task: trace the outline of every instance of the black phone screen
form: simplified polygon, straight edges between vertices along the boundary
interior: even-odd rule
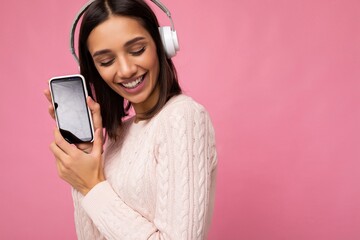
[[[59,129],[64,138],[71,143],[89,142],[93,140],[93,132],[89,113],[86,102],[86,92],[82,77],[76,76],[70,76],[72,77],[57,78],[51,80],[50,83],[56,118]]]

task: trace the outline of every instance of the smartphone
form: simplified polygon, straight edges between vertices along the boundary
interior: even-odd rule
[[[83,75],[75,74],[77,75],[62,76],[51,78],[49,81],[49,87],[51,94],[52,102],[54,107],[57,126],[64,139],[71,143],[79,143],[92,142],[94,137],[93,123],[90,110],[89,109],[86,102],[86,98],[88,95]]]

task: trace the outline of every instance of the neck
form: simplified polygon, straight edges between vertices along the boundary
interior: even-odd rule
[[[134,109],[136,114],[135,119],[136,122],[141,121],[139,120],[144,119],[145,115],[145,113],[149,111],[151,109],[157,104],[159,97],[160,90],[158,84],[153,90],[149,96],[144,102],[138,103],[132,103]]]

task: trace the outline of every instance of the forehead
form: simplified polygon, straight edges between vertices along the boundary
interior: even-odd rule
[[[127,42],[132,39],[139,36],[143,37],[148,40],[152,40],[151,35],[147,31],[142,25],[139,20],[130,17],[122,16],[109,16],[111,17],[93,29],[88,38],[87,43],[90,52],[92,52],[101,49],[105,49],[110,48],[113,46],[123,46]]]

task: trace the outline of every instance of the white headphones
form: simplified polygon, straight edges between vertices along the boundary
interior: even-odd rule
[[[171,23],[171,27],[169,26],[165,26],[159,27],[160,36],[164,47],[164,49],[168,58],[170,58],[174,57],[179,49],[179,44],[177,34],[174,27],[173,20],[172,20],[170,11],[158,0],[150,0],[154,3],[169,17]],[[76,53],[74,45],[74,37],[77,24],[79,20],[84,13],[88,8],[95,0],[90,0],[89,2],[82,7],[76,16],[73,22],[70,34],[70,49],[71,53],[77,62],[78,63],[79,63],[79,59]]]

